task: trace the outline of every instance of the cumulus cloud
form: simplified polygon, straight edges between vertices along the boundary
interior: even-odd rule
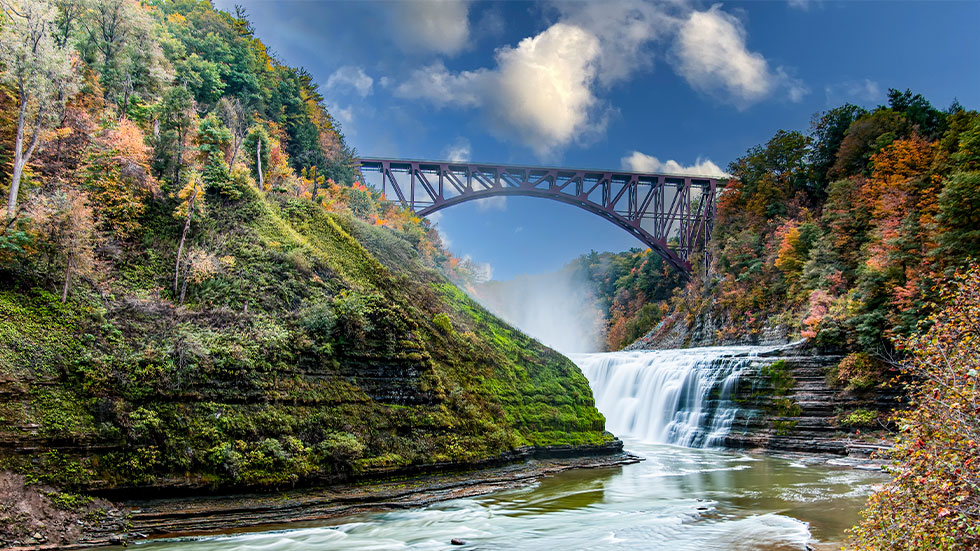
[[[482,107],[495,131],[503,137],[514,137],[530,147],[541,157],[547,156],[555,149],[598,132],[604,128],[605,119],[592,89],[597,73],[597,59],[600,53],[599,41],[594,35],[577,26],[557,23],[536,36],[524,39],[517,46],[498,49],[496,53],[496,68],[452,73],[440,61],[413,72],[395,91],[401,97],[427,100],[437,106]]]
[[[571,144],[584,144],[602,135],[615,108],[600,97],[607,89],[653,67],[656,43],[665,43],[661,50],[670,53],[671,66],[695,89],[741,109],[778,93],[793,102],[800,101],[809,90],[784,67],[772,67],[763,55],[746,48],[746,31],[740,21],[717,5],[705,11],[695,11],[683,2],[659,4],[643,0],[623,0],[615,2],[591,3],[555,2],[559,21],[538,34],[521,40],[517,45],[497,48],[494,66],[463,70],[451,70],[440,60],[415,70],[393,90],[396,96],[428,102],[438,108],[480,109],[494,135],[528,146],[542,159]]]
[[[363,68],[355,66],[344,66],[335,71],[328,79],[326,85],[326,89],[333,90],[348,88],[353,89],[361,98],[371,94],[374,80],[366,74]]]
[[[676,25],[676,16],[671,14],[672,7],[639,0],[623,0],[614,2],[559,2],[554,5],[562,15],[562,21],[586,29],[598,38],[600,45],[600,52],[597,60],[599,80],[605,87],[625,79],[637,71],[651,69],[656,55],[649,47],[658,40],[668,35]]]
[[[412,2],[404,1],[394,2],[391,24],[394,35],[400,44],[408,50],[449,55],[458,54],[469,45],[470,34],[469,15],[470,2],[466,0],[421,0]]]
[[[710,160],[698,158],[693,165],[685,166],[674,160],[661,161],[656,157],[648,155],[638,151],[634,151],[621,159],[623,168],[632,172],[657,173],[684,176],[707,176],[719,178],[725,178],[729,176],[723,170]]]
[[[744,108],[769,96],[779,89],[784,89],[790,101],[800,101],[808,91],[801,81],[791,78],[783,68],[771,69],[767,60],[762,54],[748,50],[746,43],[746,31],[738,18],[721,10],[720,5],[716,5],[706,11],[692,11],[680,26],[674,48],[676,70],[694,88],[709,95],[730,101],[738,108]]]
[[[835,105],[844,101],[852,100],[862,102],[873,102],[882,99],[883,95],[879,84],[875,81],[866,78],[861,80],[851,80],[835,84],[825,86],[825,90],[826,100],[828,105]]]
[[[426,100],[438,107],[450,106],[461,107],[475,107],[483,104],[489,91],[484,87],[492,82],[493,76],[491,72],[485,69],[455,73],[451,73],[440,60],[427,66],[412,71],[408,79],[395,89],[395,94],[404,98]]]

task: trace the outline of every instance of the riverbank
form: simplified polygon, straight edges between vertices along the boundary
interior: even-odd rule
[[[186,496],[155,499],[133,495],[111,502],[99,497],[73,508],[58,507],[51,497],[58,495],[50,488],[25,484],[24,476],[4,472],[0,482],[4,484],[0,509],[11,522],[5,532],[0,529],[0,549],[76,549],[123,544],[140,539],[273,529],[282,525],[323,520],[365,512],[420,507],[445,500],[476,496],[527,485],[545,477],[572,469],[612,468],[641,461],[639,457],[622,450],[621,440],[603,446],[520,448],[492,461],[477,465],[446,465],[427,470],[392,472],[383,480],[376,479],[318,488],[293,489],[281,492]]]
[[[455,549],[601,551],[668,549],[675,551],[730,551],[737,548],[796,550],[841,542],[846,529],[853,525],[868,493],[885,478],[885,474],[837,465],[826,455],[758,454],[735,450],[689,448],[625,439],[626,448],[645,459],[634,464],[604,468],[573,468],[510,485],[474,486],[476,494],[437,490],[439,497],[379,507],[350,508],[335,518],[234,530],[214,536],[149,540],[139,547],[148,551],[287,551],[295,549],[329,549],[333,551],[388,551],[392,549],[423,549],[427,551],[451,551]],[[474,473],[466,477],[475,480],[486,473]],[[393,480],[395,493],[405,492]]]

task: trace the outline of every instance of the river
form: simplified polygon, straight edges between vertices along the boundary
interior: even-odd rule
[[[646,459],[640,463],[613,468],[566,471],[523,488],[479,497],[447,501],[420,509],[371,513],[277,531],[143,543],[139,549],[167,551],[392,550],[478,549],[483,550],[761,550],[805,550],[808,545],[838,543],[875,485],[884,481],[883,474],[828,464],[826,458],[753,454],[710,448],[728,431],[735,407],[727,395],[747,364],[745,357],[761,350],[744,346],[683,351],[635,352],[577,355],[573,357],[591,382],[599,409],[607,416],[607,428],[624,439],[626,449]],[[453,538],[466,542],[464,546],[451,545]]]

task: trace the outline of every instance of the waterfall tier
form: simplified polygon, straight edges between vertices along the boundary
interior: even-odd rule
[[[770,348],[741,346],[655,351],[638,351],[572,355],[572,359],[578,364],[589,381],[599,410],[605,415],[607,429],[620,436],[627,436],[646,441],[694,447],[710,447],[723,445],[738,409],[732,398],[740,377],[751,365],[756,353]]]

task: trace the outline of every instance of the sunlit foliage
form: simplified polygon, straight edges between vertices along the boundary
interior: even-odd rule
[[[918,381],[909,386],[913,408],[899,414],[896,420],[902,431],[896,446],[889,454],[894,478],[871,498],[863,515],[864,521],[853,530],[852,547],[859,550],[963,550],[980,548],[980,373],[980,269],[975,267],[954,276],[937,297],[936,312],[926,319],[918,332],[901,345],[912,354],[904,369]]]

